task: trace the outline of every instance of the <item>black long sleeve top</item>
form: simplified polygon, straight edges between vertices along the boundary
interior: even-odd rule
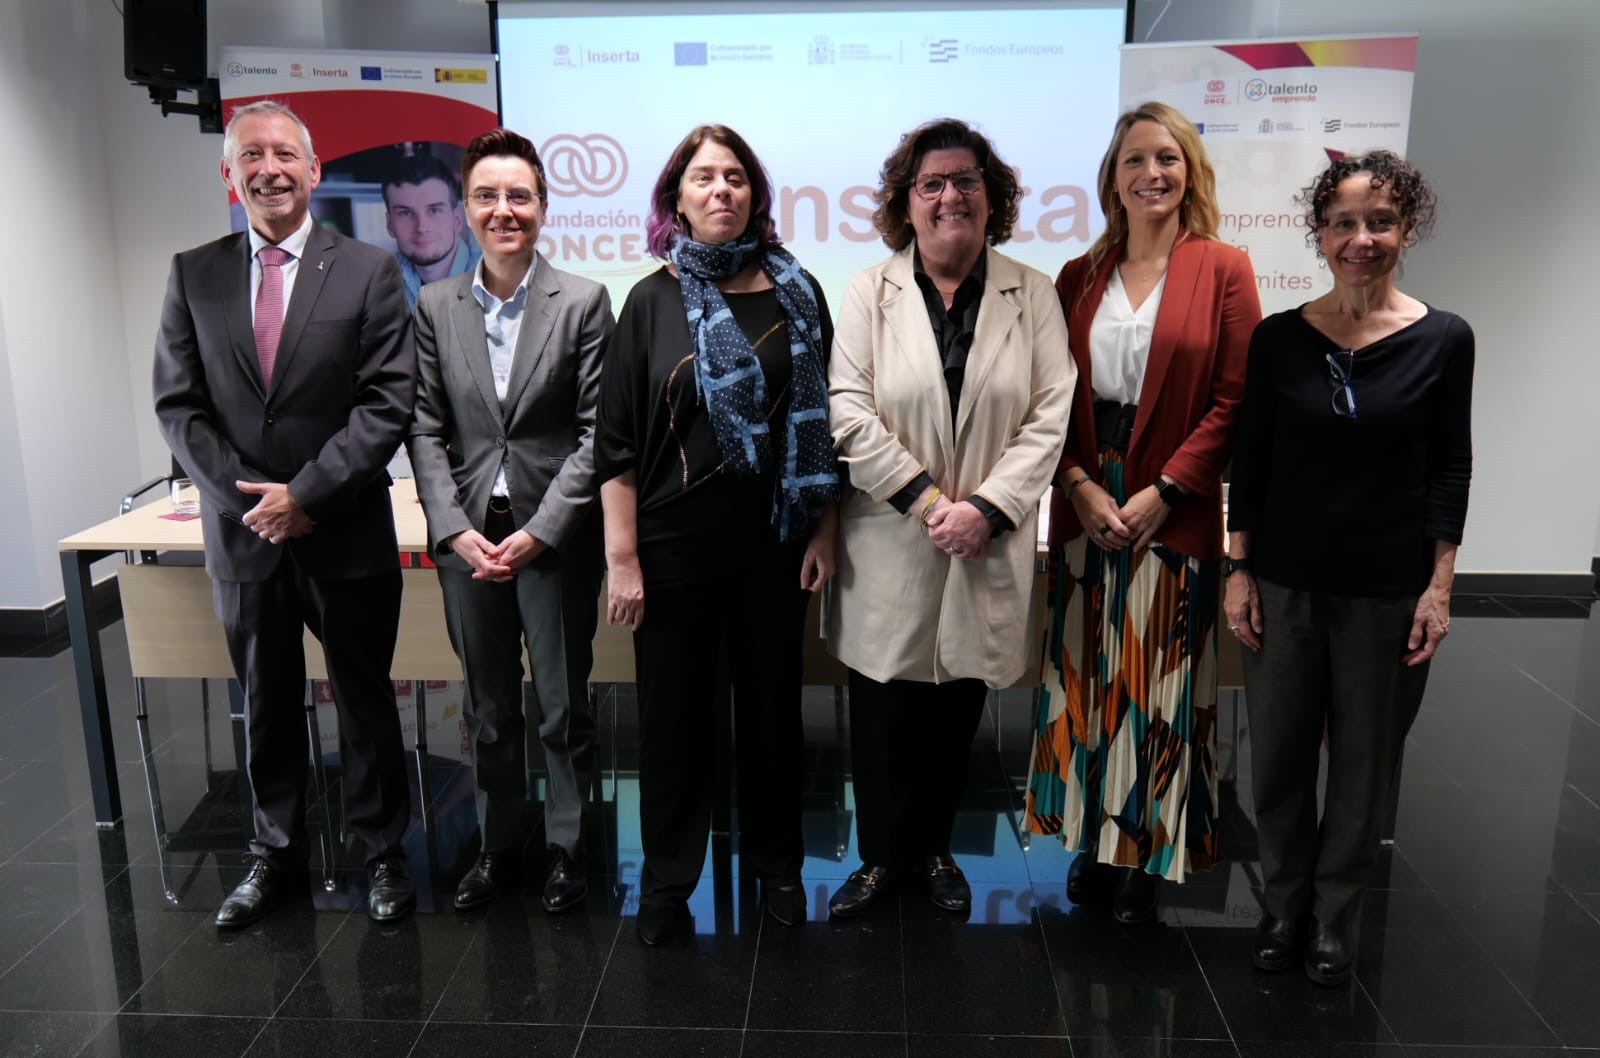
[[[1255,575],[1291,589],[1351,595],[1399,595],[1421,592],[1432,574],[1434,541],[1460,543],[1465,520],[1471,471],[1471,393],[1475,348],[1473,332],[1461,317],[1429,307],[1423,318],[1351,354],[1306,322],[1298,308],[1263,319],[1253,334],[1232,467],[1228,528],[1250,533],[1250,557]],[[1348,371],[1356,412],[1354,418],[1335,409],[1334,394],[1339,387],[1327,357],[1331,352]]]
[[[597,478],[603,483],[632,468],[637,472],[637,548],[646,587],[685,584],[712,573],[737,574],[778,541],[771,520],[778,473],[776,463],[758,476],[737,476],[726,470],[716,433],[696,388],[692,343],[678,280],[664,267],[640,280],[628,294],[608,348],[601,380],[595,443]],[[781,424],[787,412],[792,367],[783,311],[773,288],[754,292],[723,294],[736,322],[754,345],[772,404],[768,422]],[[820,287],[808,276],[818,303],[825,360],[832,341],[832,321]]]

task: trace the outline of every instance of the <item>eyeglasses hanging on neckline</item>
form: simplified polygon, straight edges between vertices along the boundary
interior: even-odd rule
[[[1352,349],[1344,349],[1337,352],[1326,353],[1326,358],[1330,371],[1330,375],[1335,387],[1330,399],[1332,410],[1336,415],[1353,420],[1357,418],[1356,398],[1351,381],[1354,353]]]

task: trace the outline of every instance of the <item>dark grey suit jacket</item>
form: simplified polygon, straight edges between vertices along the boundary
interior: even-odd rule
[[[316,227],[308,239],[285,316],[270,389],[263,384],[252,328],[249,237],[240,232],[174,256],[154,356],[154,406],[166,442],[200,490],[207,570],[218,580],[253,582],[269,577],[288,547],[307,575],[331,579],[373,575],[398,568],[398,554],[385,467],[405,436],[416,391],[415,351],[404,289],[391,253]],[[235,480],[282,482],[317,524],[310,534],[276,546],[260,538],[240,521],[258,498],[237,490]]]
[[[607,291],[599,283],[554,268],[540,255],[532,272],[505,402],[497,398],[490,363],[483,310],[471,292],[473,273],[455,276],[423,286],[415,311],[420,388],[408,448],[436,560],[453,568],[468,568],[444,541],[469,528],[481,532],[492,487],[503,459],[515,523],[559,553],[583,530],[597,491],[592,453],[601,361],[615,323]]]

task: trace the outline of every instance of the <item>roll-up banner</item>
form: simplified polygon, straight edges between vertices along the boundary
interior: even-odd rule
[[[459,192],[459,165],[470,138],[498,125],[496,67],[492,55],[265,49],[234,47],[222,49],[220,78],[224,120],[240,106],[268,97],[287,104],[306,122],[322,167],[321,183],[312,196],[312,213],[318,223],[396,253],[412,303],[422,283],[469,270],[481,255],[466,225]],[[241,206],[232,203],[234,231],[246,226]]]
[[[284,103],[305,121],[322,168],[321,182],[312,194],[311,210],[317,223],[395,253],[412,304],[422,284],[471,270],[481,255],[467,227],[460,192],[460,165],[465,147],[474,136],[498,125],[496,64],[492,55],[404,53],[228,47],[220,53],[220,79],[224,120],[242,105],[268,98]],[[429,754],[449,760],[470,761],[459,681],[395,681],[408,746],[414,736],[414,705],[419,692],[425,695]],[[322,753],[331,757],[338,753],[338,727],[330,685],[316,680],[309,692],[317,708]],[[236,200],[231,205],[233,231],[243,230],[247,219]],[[396,477],[410,472],[402,452],[389,468]]]
[[[1333,158],[1381,147],[1405,155],[1418,39],[1413,35],[1124,46],[1122,54],[1120,99],[1124,110],[1155,99],[1180,109],[1198,128],[1217,175],[1221,238],[1249,251],[1254,266],[1264,314],[1303,304],[1331,287],[1331,280],[1307,241],[1303,208],[1295,197]]]

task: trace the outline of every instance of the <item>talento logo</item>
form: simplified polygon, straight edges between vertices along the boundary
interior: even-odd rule
[[[243,64],[235,61],[227,64],[226,71],[230,77],[236,78],[242,76],[244,72]]]
[[[620,188],[626,179],[628,170],[626,155],[620,143],[611,136],[600,134],[585,135],[557,134],[546,141],[539,150],[550,192],[564,196],[586,195],[600,197],[611,195]]]
[[[1267,83],[1259,78],[1254,78],[1246,83],[1244,91],[1246,98],[1252,101],[1259,101],[1267,96]]]

